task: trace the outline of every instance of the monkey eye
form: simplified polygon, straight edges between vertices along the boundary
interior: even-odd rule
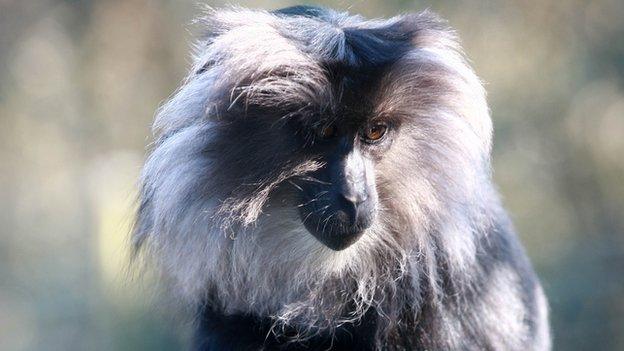
[[[370,125],[365,129],[363,137],[364,141],[370,143],[374,143],[380,141],[385,135],[387,131],[388,127],[385,123],[376,123]]]
[[[318,132],[319,136],[323,139],[329,139],[335,136],[337,132],[337,128],[332,124],[327,124],[323,126],[318,130]]]

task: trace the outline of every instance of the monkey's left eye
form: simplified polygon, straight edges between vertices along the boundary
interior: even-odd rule
[[[367,127],[363,133],[363,137],[364,141],[371,143],[377,142],[381,140],[385,135],[389,127],[384,123],[376,123]]]

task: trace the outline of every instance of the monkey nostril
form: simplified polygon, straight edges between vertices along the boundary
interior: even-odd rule
[[[367,192],[354,192],[349,191],[345,192],[340,193],[343,204],[343,208],[348,217],[348,221],[350,225],[356,225],[360,217],[361,217],[367,212],[366,207],[367,209],[366,202],[369,197]]]
[[[347,178],[343,184],[339,192],[341,196],[345,200],[352,206],[357,207],[368,199],[368,188],[365,181],[364,181],[363,177],[359,177],[359,179],[355,180],[352,178]]]
[[[368,194],[366,193],[358,193],[346,192],[348,193],[343,193],[341,194],[344,199],[351,204],[356,207],[367,200],[368,198]]]

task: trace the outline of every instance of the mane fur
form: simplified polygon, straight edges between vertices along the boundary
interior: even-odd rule
[[[526,262],[484,257],[483,252],[519,250],[515,241],[504,236],[511,230],[492,185],[490,171],[491,122],[482,85],[466,61],[453,31],[431,12],[399,16],[386,20],[370,20],[324,9],[304,15],[235,8],[208,11],[198,22],[203,32],[196,44],[193,67],[179,90],[158,111],[153,128],[155,139],[141,176],[140,204],[133,238],[135,249],[152,258],[173,282],[173,290],[191,304],[207,304],[227,314],[241,313],[272,317],[274,334],[286,327],[296,327],[300,340],[353,323],[372,310],[385,326],[377,331],[380,344],[401,320],[421,321],[425,313],[429,319],[422,325],[439,326],[439,335],[420,336],[432,347],[451,348],[462,345],[461,335],[472,328],[452,318],[477,291],[482,295],[486,276],[504,289],[520,288],[512,269]],[[289,159],[281,150],[289,145],[268,145],[266,139],[278,144],[272,126],[304,112],[312,106],[331,111],[341,96],[326,74],[326,66],[340,61],[355,65],[377,65],[384,61],[387,67],[371,101],[379,115],[388,113],[403,119],[404,128],[392,151],[395,155],[378,164],[377,179],[380,206],[378,220],[359,241],[343,251],[331,251],[306,231],[296,210],[296,184],[290,182],[324,165],[314,159]],[[513,335],[526,335],[522,301],[506,300],[507,308],[519,310],[512,319],[502,321],[487,311],[488,303],[474,307],[482,312],[477,322],[466,313],[466,323],[487,324],[507,342],[500,349],[510,349],[524,342]],[[234,117],[269,126],[261,129],[229,131]],[[264,121],[253,113],[265,109],[284,112],[278,121]],[[497,293],[492,293],[492,303],[499,303]]]

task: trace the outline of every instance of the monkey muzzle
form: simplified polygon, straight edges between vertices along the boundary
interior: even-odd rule
[[[326,167],[310,177],[315,181],[307,182],[302,186],[303,192],[302,204],[299,208],[301,220],[308,231],[323,244],[334,250],[342,250],[355,243],[372,224],[376,218],[378,200],[372,168],[357,150],[351,150],[335,160],[331,160]],[[321,180],[326,179],[330,181]]]

